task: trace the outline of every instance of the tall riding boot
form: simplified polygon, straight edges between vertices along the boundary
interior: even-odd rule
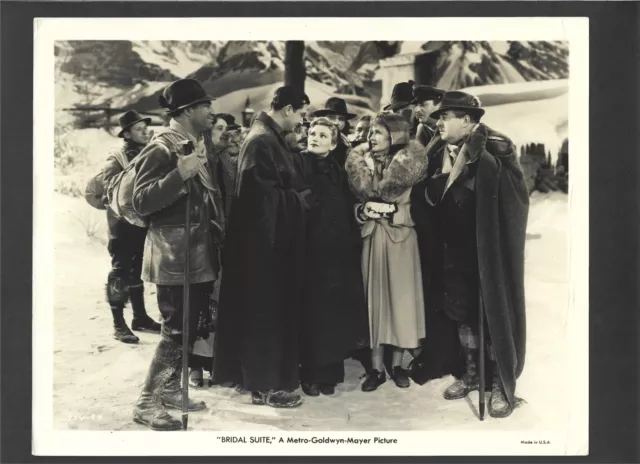
[[[462,378],[457,380],[444,391],[444,399],[451,400],[460,399],[466,397],[470,392],[479,389],[479,380],[477,358],[478,360],[478,349],[465,349],[466,371]]]
[[[497,366],[494,362],[493,369],[494,374],[493,376],[492,393],[489,402],[488,410],[491,417],[498,418],[503,418],[508,416],[512,413],[513,409],[507,398],[502,385]]]
[[[124,305],[118,305],[112,304],[111,309],[113,317],[114,327],[114,338],[124,343],[135,344],[139,343],[139,338],[131,332],[124,319],[123,313]]]
[[[166,412],[162,401],[162,397],[168,381],[175,370],[176,362],[179,362],[182,350],[181,346],[169,340],[163,338],[158,345],[147,375],[141,395],[134,408],[133,420],[137,423],[144,425],[153,430],[162,431],[180,430],[183,424]]]
[[[161,325],[150,317],[148,315],[145,308],[144,297],[144,287],[141,285],[129,287],[129,296],[133,312],[132,329],[138,331],[146,330],[159,333],[161,329]]]
[[[182,351],[179,356],[175,361],[173,366],[173,370],[167,382],[166,387],[162,395],[162,400],[165,407],[180,410],[182,409],[182,388],[181,384],[182,358]],[[188,398],[188,411],[198,411],[206,409],[206,404],[202,401],[193,401]]]

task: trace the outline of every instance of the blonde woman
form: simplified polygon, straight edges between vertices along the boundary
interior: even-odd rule
[[[361,225],[363,244],[361,264],[369,318],[370,344],[372,351],[372,369],[368,372],[362,387],[362,391],[375,391],[386,379],[383,364],[383,351],[386,344],[393,350],[391,377],[399,388],[407,388],[410,384],[408,373],[401,365],[403,350],[417,348],[425,335],[425,319],[422,280],[416,232],[410,212],[410,195],[412,187],[425,177],[427,168],[425,149],[422,145],[409,139],[409,124],[402,115],[386,113],[377,116],[372,122],[367,146],[363,145],[351,151],[346,164],[346,169],[350,186],[360,203],[356,208],[357,218]]]
[[[367,314],[360,266],[358,225],[353,214],[353,204],[343,169],[331,154],[337,147],[340,135],[337,126],[327,118],[319,117],[311,123],[308,135],[308,149],[301,154],[305,180],[316,201],[316,206],[306,213],[306,273],[302,316],[301,357],[301,368],[300,377],[303,391],[309,396],[330,395],[334,393],[336,385],[344,381],[344,360],[351,351],[366,345],[368,334]]]

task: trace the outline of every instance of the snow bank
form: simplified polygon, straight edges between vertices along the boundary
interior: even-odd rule
[[[459,90],[478,96],[484,107],[527,101],[550,99],[568,93],[568,79],[559,80],[520,82],[505,84],[489,85],[463,88]]]
[[[452,378],[439,379],[420,386],[413,384],[407,389],[399,389],[389,380],[375,392],[363,393],[360,389],[362,366],[352,361],[346,362],[346,378],[333,397],[304,398],[306,403],[296,410],[279,410],[251,405],[250,397],[222,387],[189,390],[194,400],[205,400],[209,409],[189,415],[190,428],[195,431],[231,430],[246,431],[394,430],[435,431],[527,431],[526,436],[545,437],[555,431],[564,431],[568,415],[566,398],[574,380],[566,377],[566,314],[568,306],[568,203],[566,194],[533,195],[529,215],[525,281],[527,310],[527,358],[524,371],[518,382],[517,395],[528,401],[507,418],[500,420],[488,417],[481,423],[476,416],[478,394],[474,391],[467,400],[447,401],[441,395]],[[132,408],[138,396],[159,336],[140,332],[140,345],[126,345],[113,340],[109,308],[104,299],[104,284],[110,267],[106,247],[87,237],[87,226],[98,220],[102,222],[93,232],[104,238],[106,231],[104,213],[94,210],[81,199],[74,199],[55,194],[54,199],[54,280],[54,378],[53,401],[54,427],[59,430],[75,429],[112,431],[145,429],[131,421]],[[154,285],[145,285],[148,312],[154,318],[158,316]],[[125,317],[130,320],[130,309],[125,309]]]
[[[568,93],[557,97],[543,100],[525,101],[488,107],[482,121],[489,126],[511,138],[518,148],[524,144],[533,143],[543,143],[546,149],[551,151],[552,159],[556,158],[563,141],[567,137],[568,119]]]

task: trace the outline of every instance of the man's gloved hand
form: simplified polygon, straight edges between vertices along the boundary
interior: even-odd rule
[[[317,197],[309,188],[300,192],[296,192],[296,194],[300,200],[305,210],[310,210],[315,207],[319,206],[319,201]]]
[[[478,159],[486,147],[488,132],[487,127],[483,124],[479,124],[476,128],[465,137],[464,143],[466,144],[468,156],[470,161]]]

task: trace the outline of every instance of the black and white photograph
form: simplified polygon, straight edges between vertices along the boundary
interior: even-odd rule
[[[586,455],[588,451],[588,211],[588,20],[576,18],[314,18],[40,19],[35,20],[35,126],[37,130],[34,180],[34,454],[177,455],[174,441],[156,433],[179,430],[184,455]]]

